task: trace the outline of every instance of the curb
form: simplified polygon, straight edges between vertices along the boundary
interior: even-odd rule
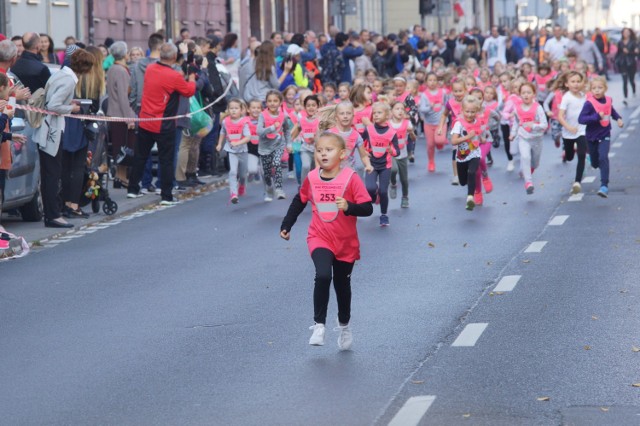
[[[120,210],[115,214],[90,223],[84,224],[80,226],[75,226],[65,231],[59,232],[44,238],[31,241],[27,241],[29,248],[37,248],[42,246],[42,244],[79,231],[87,229],[106,222],[109,222],[118,218],[134,213],[138,211],[147,209],[158,205],[157,201],[143,203],[143,204],[131,207],[125,210]],[[228,185],[228,181],[227,174],[220,178],[214,178],[214,180],[201,186],[193,188],[188,188],[188,190],[174,196],[179,200],[187,198],[196,198],[216,191]]]

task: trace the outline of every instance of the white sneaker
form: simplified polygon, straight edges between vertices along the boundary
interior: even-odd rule
[[[275,191],[275,195],[278,200],[281,200],[286,198],[286,196],[283,190],[281,189],[277,189],[276,187]]]
[[[459,181],[459,180],[458,176],[454,176],[451,182],[452,185],[457,186],[460,184]]]
[[[139,198],[145,195],[142,193],[127,193],[127,198],[132,199]]]
[[[308,329],[313,330],[312,336],[309,341],[309,345],[320,346],[324,345],[325,328],[324,324],[316,324]]]
[[[392,199],[396,199],[397,195],[397,185],[390,185],[388,193],[389,193],[389,198]]]
[[[573,183],[572,188],[571,193],[573,194],[577,194],[581,192],[581,184],[578,182],[574,182],[574,185]]]
[[[296,179],[295,172],[293,171],[289,171],[287,175],[287,178],[290,180]]]
[[[345,351],[350,349],[353,341],[352,332],[348,324],[343,326],[338,322],[338,326],[333,331],[340,331],[340,334],[338,338],[338,345],[339,349]]]
[[[178,200],[174,198],[171,200],[163,200],[158,203],[162,206],[173,206],[178,204]]]
[[[509,172],[511,172],[515,169],[514,162],[513,160],[508,161],[508,162],[506,170]]]
[[[265,191],[264,201],[267,202],[272,202],[273,200],[273,187],[267,187]]]

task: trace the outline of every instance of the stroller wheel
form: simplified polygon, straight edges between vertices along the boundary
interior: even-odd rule
[[[97,213],[96,214],[100,211],[100,203],[98,199],[94,199],[92,200],[91,201],[91,206],[93,213]]]
[[[117,203],[110,199],[106,199],[103,204],[103,212],[107,215],[112,215],[116,213],[118,209],[118,207]]]

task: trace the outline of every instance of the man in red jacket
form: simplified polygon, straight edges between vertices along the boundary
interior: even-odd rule
[[[194,95],[196,90],[196,73],[189,73],[187,82],[181,73],[171,68],[176,62],[178,50],[174,44],[164,43],[160,50],[160,59],[158,63],[148,65],[145,75],[139,118],[152,118],[171,117],[176,115],[180,96],[190,97]],[[172,205],[176,203],[172,194],[172,189],[174,177],[174,150],[176,127],[176,120],[140,121],[138,137],[135,148],[135,157],[130,177],[127,198],[136,198],[142,196],[139,183],[143,173],[144,167],[154,143],[158,146],[160,178],[162,184],[160,205]]]

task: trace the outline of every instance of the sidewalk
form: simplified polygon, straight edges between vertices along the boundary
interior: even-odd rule
[[[142,198],[130,199],[126,197],[127,189],[113,189],[110,182],[109,194],[112,200],[118,204],[118,210],[116,214],[108,217],[102,210],[102,202],[100,212],[96,214],[92,213],[90,205],[83,207],[84,211],[90,214],[89,219],[66,219],[76,226],[68,229],[50,228],[45,227],[42,221],[38,222],[24,222],[20,217],[13,217],[3,214],[1,224],[10,232],[25,239],[29,245],[38,244],[43,241],[77,231],[84,228],[129,214],[142,209],[153,207],[160,203],[160,194],[145,194]],[[198,196],[215,190],[227,184],[227,174],[220,177],[201,178],[205,185],[193,188],[188,188],[187,191],[174,194],[176,198],[181,199],[188,197]]]

